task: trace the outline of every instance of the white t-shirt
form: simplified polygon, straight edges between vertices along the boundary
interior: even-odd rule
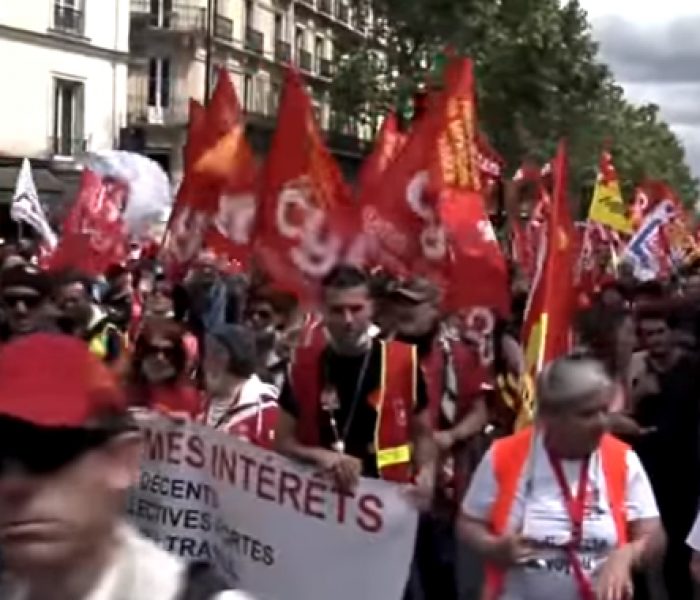
[[[547,598],[562,600],[580,600],[578,591],[566,552],[562,547],[571,540],[571,521],[557,480],[543,446],[541,436],[536,436],[531,453],[521,476],[507,527],[508,532],[517,533],[544,546],[527,565],[511,568],[507,574],[505,588],[500,600],[541,600]],[[592,580],[596,577],[607,556],[617,546],[617,532],[608,499],[605,479],[601,463],[600,452],[596,452],[590,461],[589,480],[581,542],[578,553],[583,568]],[[659,513],[649,480],[636,454],[630,450],[627,454],[627,500],[626,509],[628,522],[658,517]],[[484,521],[488,520],[497,492],[491,449],[477,469],[462,504],[462,510],[467,516]],[[562,461],[563,471],[571,487],[572,498],[577,494],[582,461]]]

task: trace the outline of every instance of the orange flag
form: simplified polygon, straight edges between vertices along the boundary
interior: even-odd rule
[[[576,232],[567,201],[567,156],[566,143],[561,141],[554,163],[554,192],[547,218],[542,229],[537,266],[526,311],[522,337],[526,352],[527,369],[533,378],[547,363],[570,351],[572,338],[571,331],[576,303],[576,295],[573,282],[577,253]]]
[[[261,180],[260,206],[256,227],[255,250],[264,268],[279,285],[307,299],[317,283],[340,261],[345,261],[350,244],[358,229],[357,210],[339,167],[322,140],[311,103],[299,74],[290,68],[287,73],[279,111],[277,125]]]

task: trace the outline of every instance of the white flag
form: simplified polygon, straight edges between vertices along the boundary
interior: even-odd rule
[[[30,161],[25,158],[20,169],[10,210],[11,218],[16,222],[24,222],[33,228],[41,237],[46,245],[52,250],[57,246],[57,237],[51,228],[41,205],[31,171]]]

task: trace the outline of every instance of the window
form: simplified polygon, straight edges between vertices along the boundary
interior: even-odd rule
[[[150,0],[150,25],[154,27],[169,29],[171,25],[171,21],[173,13],[172,0]]]
[[[148,96],[147,103],[148,107],[166,108],[170,106],[171,94],[171,62],[169,58],[149,58],[148,86]]]
[[[318,35],[315,40],[315,53],[316,57],[320,60],[320,59],[325,58],[324,45],[325,47],[324,38]]]
[[[275,14],[274,30],[275,40],[284,41],[286,36],[285,33],[284,23],[284,19],[283,14],[279,13]]]
[[[244,94],[243,92],[244,110],[249,111],[252,105],[253,89],[253,78],[251,74],[247,73],[244,76]]]
[[[245,26],[250,29],[255,29],[255,9],[254,4],[252,0],[246,0],[245,5]]]
[[[266,114],[266,106],[268,87],[268,82],[266,78],[262,76],[256,76],[253,81],[254,88],[253,93],[253,98],[252,111],[259,114]]]
[[[54,154],[61,156],[72,156],[78,152],[84,150],[83,134],[84,130],[84,86],[82,82],[56,78],[54,82],[53,116],[54,115],[52,149]]]
[[[305,50],[304,29],[298,26],[295,32],[295,48],[297,52]]]
[[[84,23],[82,5],[82,0],[54,0],[54,28],[57,30],[82,35],[84,30],[83,25]]]

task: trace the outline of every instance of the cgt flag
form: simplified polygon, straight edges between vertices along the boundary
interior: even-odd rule
[[[631,234],[633,230],[626,206],[621,194],[619,180],[616,170],[613,164],[611,154],[606,150],[601,155],[598,175],[588,216],[589,220],[609,227],[623,234]]]
[[[547,220],[542,228],[537,267],[526,309],[522,338],[526,353],[526,364],[528,373],[533,380],[545,364],[568,352],[571,346],[571,327],[576,301],[576,295],[573,280],[577,253],[576,232],[569,210],[567,199],[567,162],[566,143],[561,141],[554,164],[554,193]]]

